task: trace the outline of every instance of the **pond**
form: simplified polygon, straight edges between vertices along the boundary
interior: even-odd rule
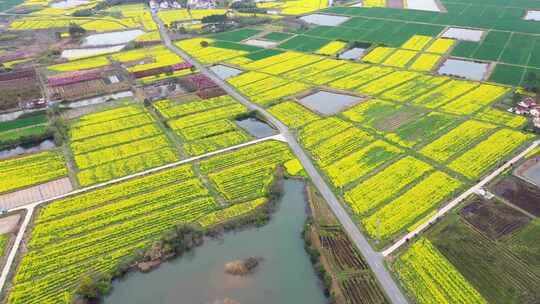
[[[525,16],[525,20],[540,21],[540,10],[528,10]]]
[[[522,174],[522,176],[536,185],[540,186],[540,162],[539,162],[526,169]]]
[[[350,19],[349,17],[320,14],[312,14],[301,17],[300,19],[308,23],[319,25],[330,26],[337,26],[346,21]]]
[[[0,151],[0,159],[4,159],[24,154],[37,152],[54,148],[55,146],[54,142],[51,140],[46,140],[40,143],[40,144],[29,147],[25,147],[19,146],[15,148],[11,149],[5,150]]]
[[[266,48],[273,47],[278,44],[275,42],[266,40],[256,39],[249,39],[245,41],[244,40],[244,44],[260,47]]]
[[[1,0],[0,3],[0,12],[2,12],[10,9],[24,2],[25,1],[19,0]]]
[[[219,78],[225,80],[231,77],[233,77],[243,72],[242,70],[234,68],[224,65],[215,65],[211,67],[210,66],[210,70],[216,74]]]
[[[488,63],[482,63],[478,62],[461,60],[457,59],[447,59],[438,70],[438,73],[444,75],[449,75],[461,77],[471,80],[479,81],[483,79],[487,71],[488,67]]]
[[[245,130],[253,136],[257,138],[263,138],[271,136],[277,134],[276,130],[269,125],[267,123],[256,118],[249,117],[244,119],[238,120],[236,122],[239,126]]]
[[[82,5],[87,4],[90,2],[83,0],[64,0],[66,1],[62,1],[51,3],[50,6],[51,8],[62,9],[67,9],[76,7]]]
[[[346,108],[359,102],[365,99],[361,97],[323,91],[319,91],[319,92],[309,95],[300,99],[299,102],[305,106],[324,115],[331,115],[340,112]]]
[[[100,96],[69,103],[70,104],[64,105],[66,104],[61,104],[61,107],[70,108],[77,108],[103,103],[112,100],[116,100],[133,96],[133,93],[130,91],[122,91],[124,92],[112,93],[114,94],[104,95]]]
[[[340,59],[351,60],[355,60],[362,56],[365,53],[366,49],[362,48],[355,47],[355,48],[350,49],[342,53],[337,57]]]
[[[446,30],[442,36],[444,38],[450,38],[460,40],[477,42],[481,40],[484,33],[484,31],[480,30],[475,30],[463,28],[459,28],[451,27],[447,30]]]
[[[120,45],[116,46],[107,47],[99,48],[91,48],[71,49],[63,50],[61,54],[61,57],[69,59],[79,58],[83,57],[87,57],[97,55],[106,54],[110,53],[117,52],[123,49],[125,45]]]
[[[437,4],[435,0],[407,0],[406,3],[407,9],[421,10],[428,11],[440,12],[440,9]]]
[[[115,45],[128,43],[144,33],[145,32],[141,30],[137,29],[135,30],[121,31],[115,32],[96,34],[90,35],[85,38],[81,46],[98,46]]]
[[[248,303],[266,304],[287,303],[298,303],[321,304],[326,303],[319,281],[305,251],[301,233],[306,217],[306,204],[304,194],[304,183],[296,180],[285,180],[284,185],[284,193],[278,210],[268,224],[260,228],[252,228],[238,232],[225,234],[222,240],[207,240],[202,247],[195,249],[193,253],[161,265],[158,269],[146,274],[138,273],[129,274],[126,279],[113,283],[113,293],[103,301],[107,304],[143,304],[151,303],[170,304],[187,303],[191,304],[206,303],[223,303],[224,299],[231,299],[243,304]],[[246,276],[232,276],[224,273],[224,264],[237,259],[243,259],[251,256],[261,257],[263,260],[254,273]]]

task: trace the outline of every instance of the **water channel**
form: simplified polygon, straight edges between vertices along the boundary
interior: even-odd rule
[[[193,253],[163,264],[157,269],[147,274],[135,273],[128,275],[126,279],[114,283],[113,293],[103,301],[108,304],[138,304],[149,303],[172,304],[184,303],[195,304],[211,304],[224,303],[225,298],[242,303],[272,304],[301,303],[319,304],[326,303],[319,281],[304,249],[301,233],[306,217],[306,204],[304,194],[304,183],[296,180],[285,180],[284,185],[284,193],[278,209],[269,223],[261,228],[251,228],[238,232],[225,234],[221,240],[207,240],[203,246],[195,249]],[[224,272],[225,263],[238,259],[243,259],[254,255],[264,259],[253,274],[245,276],[232,276]]]

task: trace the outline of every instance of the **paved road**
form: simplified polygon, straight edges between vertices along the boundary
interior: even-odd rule
[[[154,20],[159,26],[161,36],[166,46],[209,77],[230,95],[250,109],[259,111],[268,121],[278,128],[280,132],[286,139],[291,149],[301,162],[310,178],[321,194],[328,203],[333,211],[356,246],[361,252],[384,290],[388,296],[392,303],[400,304],[408,302],[386,268],[381,254],[374,251],[363,235],[358,229],[340,203],[333,192],[323,179],[295,138],[289,131],[288,127],[279,121],[263,108],[251,102],[215,74],[172,43],[163,22],[153,14]]]
[[[449,211],[470,195],[477,192],[493,179],[496,177],[509,167],[518,161],[529,152],[540,144],[540,139],[534,142],[526,149],[506,163],[502,166],[498,168],[488,175],[478,183],[447,204],[442,208],[427,221],[425,222],[393,244],[382,252],[383,256],[389,255],[405,243],[409,239],[413,237],[428,227],[432,223]]]

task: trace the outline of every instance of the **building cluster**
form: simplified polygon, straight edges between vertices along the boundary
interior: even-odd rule
[[[162,9],[178,9],[182,8],[197,9],[211,9],[216,8],[216,4],[215,0],[188,0],[185,5],[183,5],[176,1],[163,0],[161,1],[154,0],[150,0],[149,3],[150,8],[155,11]]]
[[[515,114],[522,115],[531,116],[533,120],[534,125],[536,128],[540,128],[540,106],[534,98],[530,96],[526,96],[514,107],[507,110]]]

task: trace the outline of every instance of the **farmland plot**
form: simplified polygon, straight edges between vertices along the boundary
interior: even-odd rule
[[[30,186],[67,176],[68,173],[64,158],[58,151],[48,151],[4,160],[0,161],[0,193],[11,191]]]
[[[79,170],[78,175],[79,183],[85,186],[128,175],[178,160],[176,153],[172,148],[168,139],[149,113],[145,112],[142,108],[135,106],[126,106],[83,116],[71,124],[70,133],[71,138],[70,147],[73,154],[73,158]]]

